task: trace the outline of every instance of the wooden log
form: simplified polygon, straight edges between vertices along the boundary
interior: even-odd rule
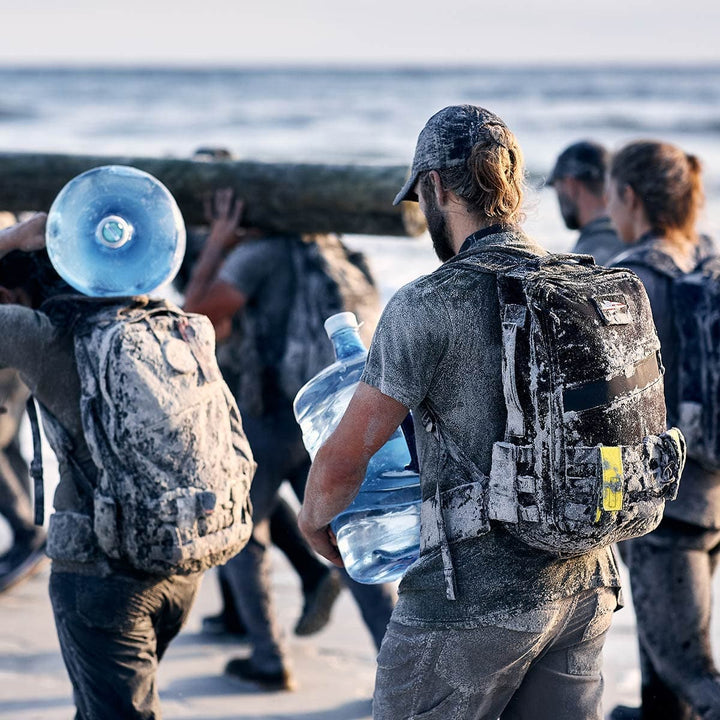
[[[247,202],[243,224],[275,232],[325,232],[404,236],[416,236],[425,229],[424,219],[416,203],[402,203],[400,207],[392,207],[392,200],[407,178],[407,168],[399,166],[279,164],[222,160],[218,161],[160,158],[92,156],[24,153],[0,153],[0,209],[16,212],[27,210],[47,210],[62,187],[75,176],[89,169],[104,165],[129,165],[148,172],[164,183],[175,197],[187,225],[203,224],[203,197],[217,188],[232,187]]]

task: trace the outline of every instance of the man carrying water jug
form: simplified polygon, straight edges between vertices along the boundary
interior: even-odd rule
[[[406,572],[399,588],[399,598],[379,654],[373,716],[378,720],[407,718],[601,720],[601,652],[612,614],[621,604],[618,566],[606,538],[595,538],[599,528],[615,523],[621,514],[607,509],[622,489],[610,481],[598,505],[591,491],[587,495],[588,510],[577,501],[568,505],[577,520],[568,536],[544,517],[548,503],[541,493],[549,486],[550,501],[567,500],[543,481],[561,476],[546,469],[550,422],[537,411],[535,421],[528,420],[539,395],[528,380],[543,381],[551,358],[531,371],[520,367],[515,383],[513,341],[522,356],[524,326],[518,318],[531,317],[531,304],[498,293],[514,289],[512,274],[553,265],[553,257],[520,230],[523,172],[522,153],[513,134],[499,117],[478,106],[446,107],[431,118],[419,136],[410,177],[394,201],[419,201],[442,267],[400,289],[388,302],[373,339],[363,377],[339,426],[316,454],[298,524],[315,549],[337,565],[342,563],[329,522],[354,499],[369,460],[412,409],[420,463],[422,488],[420,557]],[[602,306],[616,338],[630,327],[652,356],[656,341],[645,294],[628,274],[612,276],[627,285],[626,301]],[[656,364],[638,385],[655,393],[643,427],[676,484],[683,458],[681,440],[664,432],[661,374]],[[596,438],[584,448],[563,448],[576,456],[577,467],[567,469],[587,490],[603,472]],[[581,273],[589,277],[609,272],[564,258],[552,277]],[[565,403],[580,406],[597,383],[589,382],[574,395],[565,389]],[[640,435],[633,446],[641,473],[648,467]],[[581,319],[579,326],[601,327],[600,311],[587,304],[598,320]],[[606,365],[614,354],[601,348],[596,354]],[[662,512],[661,490],[649,526]],[[622,436],[611,443],[626,453]],[[568,443],[586,439],[579,435],[561,440]],[[568,423],[582,413],[565,412]]]

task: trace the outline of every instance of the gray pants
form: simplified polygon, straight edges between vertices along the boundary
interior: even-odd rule
[[[159,720],[161,715],[156,683],[157,666],[171,640],[177,635],[188,616],[200,582],[200,575],[140,579],[119,573],[106,577],[64,572],[51,572],[50,594],[61,651],[73,688],[74,699],[77,709],[76,720]]]
[[[720,532],[666,518],[656,530],[645,536],[620,544],[621,554],[629,569],[634,608],[636,613],[642,676],[642,694],[643,718],[654,720],[720,720],[720,674],[714,664],[710,634],[712,597],[712,580],[720,555]]]
[[[379,654],[373,709],[374,720],[575,720],[601,720],[602,678],[601,672],[602,648],[617,603],[614,589],[603,588],[579,593],[514,617],[501,624],[470,629],[432,629],[406,626],[391,622]]]
[[[252,661],[259,669],[269,672],[279,671],[286,663],[287,656],[281,630],[277,622],[271,590],[271,573],[269,552],[271,545],[269,518],[276,505],[280,486],[285,479],[289,481],[301,501],[310,461],[304,446],[299,428],[289,408],[257,418],[251,414],[243,415],[243,425],[258,466],[251,488],[254,529],[248,545],[224,566],[223,574],[229,586],[252,646]],[[394,591],[390,585],[362,586],[346,577],[346,582],[360,608],[364,620],[378,647],[384,634],[394,603]]]

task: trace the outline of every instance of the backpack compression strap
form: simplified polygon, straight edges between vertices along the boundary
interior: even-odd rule
[[[37,413],[37,408],[35,402],[34,397],[30,396],[26,404],[27,412],[31,427],[33,444],[33,457],[30,466],[30,473],[33,479],[34,487],[34,525],[43,526],[45,512],[42,453],[41,436]]]

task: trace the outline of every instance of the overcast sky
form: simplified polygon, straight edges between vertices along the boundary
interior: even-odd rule
[[[467,63],[660,62],[667,63],[720,61],[720,2],[716,0],[549,0],[517,2],[510,0],[416,0],[412,2],[385,0],[59,0],[0,0],[2,35],[0,42],[0,63],[181,63],[185,64],[312,63]]]

